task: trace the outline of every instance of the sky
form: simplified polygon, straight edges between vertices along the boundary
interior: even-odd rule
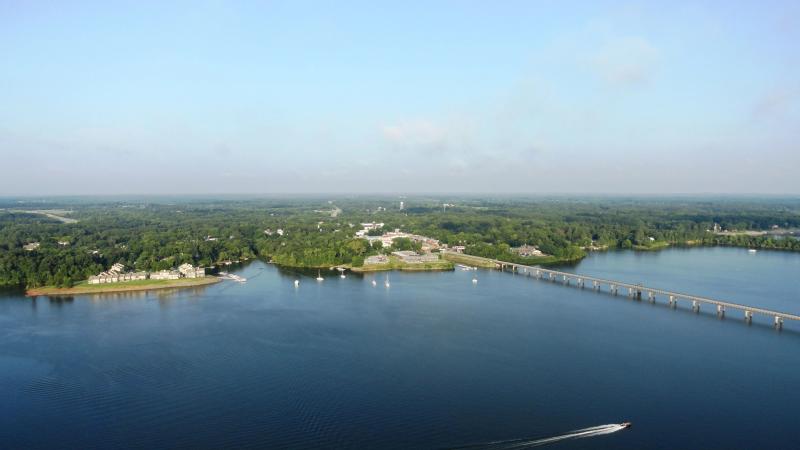
[[[401,1],[301,1],[81,2],[0,0],[0,195],[272,193],[600,193],[617,194],[712,193],[800,194],[800,1],[642,1]]]

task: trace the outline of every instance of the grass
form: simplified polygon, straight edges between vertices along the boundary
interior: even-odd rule
[[[454,268],[454,264],[450,261],[442,259],[434,262],[416,263],[406,263],[395,256],[389,256],[389,262],[385,264],[380,264],[366,265],[359,267],[353,267],[351,270],[355,272],[369,272],[395,270],[420,271],[451,270]]]
[[[657,241],[647,245],[634,245],[633,248],[634,250],[645,251],[651,251],[660,250],[666,248],[670,245],[669,242],[663,241]]]
[[[39,295],[68,295],[111,292],[119,292],[158,289],[171,288],[181,288],[213,284],[220,281],[218,277],[208,276],[203,278],[183,278],[175,280],[137,280],[117,283],[95,284],[90,284],[86,281],[79,282],[70,288],[62,288],[50,286],[29,289],[26,294],[30,296]]]
[[[471,266],[494,269],[496,264],[483,258],[469,255],[453,253],[448,252],[443,255],[444,258],[448,260],[453,262]]]

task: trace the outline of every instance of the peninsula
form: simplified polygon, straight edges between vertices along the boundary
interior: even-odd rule
[[[208,276],[201,278],[159,279],[151,279],[130,281],[117,283],[101,284],[90,284],[87,282],[81,282],[72,287],[58,287],[48,286],[37,288],[27,289],[26,296],[38,296],[42,295],[51,296],[66,296],[84,294],[109,293],[139,291],[164,289],[187,288],[214,284],[222,281],[222,279],[214,276]]]

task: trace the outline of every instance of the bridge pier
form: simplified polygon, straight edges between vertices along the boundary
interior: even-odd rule
[[[774,327],[779,330],[781,330],[783,325],[783,318],[779,316],[775,316],[774,321]]]
[[[635,293],[636,297],[636,300],[641,300],[642,296],[642,291],[639,289],[637,289]]]
[[[717,305],[717,314],[720,318],[724,318],[725,314],[725,307],[722,305]]]
[[[677,307],[677,298],[671,295],[669,295],[668,298],[668,302],[670,307],[675,308]]]
[[[655,299],[656,300],[654,292],[650,291],[648,291],[648,299],[651,303],[655,303]]]
[[[748,310],[745,310],[744,315],[744,319],[747,324],[751,324],[752,322],[752,312]]]
[[[699,313],[700,309],[700,305],[698,301],[694,300],[692,302],[692,309],[697,313]]]
[[[629,287],[628,290],[628,295],[629,297],[633,297],[634,296],[633,291],[633,289]]]
[[[564,285],[569,285],[569,279],[567,275],[563,275],[562,277],[562,281]]]
[[[577,281],[577,286],[581,288],[582,290],[584,287],[584,280],[582,278],[578,278]]]

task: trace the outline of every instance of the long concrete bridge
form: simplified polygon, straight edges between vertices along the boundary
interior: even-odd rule
[[[586,288],[586,282],[591,283],[591,289],[600,291],[604,285],[612,295],[618,295],[620,289],[627,290],[627,295],[637,300],[642,300],[643,293],[651,303],[655,303],[658,295],[666,299],[671,308],[677,308],[679,301],[690,302],[693,310],[698,313],[702,305],[709,305],[716,310],[717,315],[722,318],[728,310],[742,311],[745,322],[751,323],[754,313],[770,317],[775,327],[781,330],[784,320],[800,321],[800,315],[782,312],[710,298],[649,287],[639,284],[635,284],[566,272],[478,257],[469,255],[468,257],[494,264],[496,268],[503,271],[508,270],[528,276],[569,285],[573,284],[579,288]]]

